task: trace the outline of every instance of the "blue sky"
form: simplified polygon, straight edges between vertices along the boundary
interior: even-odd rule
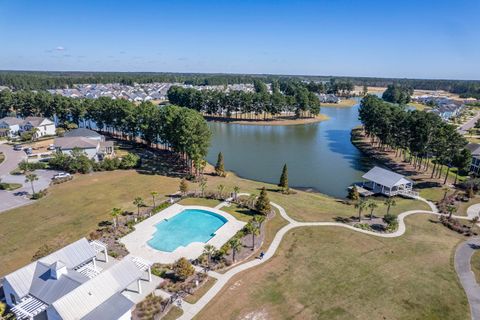
[[[72,1],[0,0],[0,69],[45,70],[140,71],[256,73],[433,78],[480,79],[480,24],[478,20],[480,0],[435,1],[426,0],[382,1],[348,1],[342,0],[320,1],[179,1],[108,1],[94,0]]]

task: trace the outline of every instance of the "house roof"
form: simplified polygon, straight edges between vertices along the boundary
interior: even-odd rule
[[[67,149],[65,150],[71,149],[78,148],[82,149],[97,148],[99,141],[97,140],[84,137],[62,137],[58,138],[54,138],[54,145],[56,148]]]
[[[124,290],[128,285],[141,278],[143,272],[135,264],[130,258],[125,258],[119,262],[90,280],[84,283],[59,299],[52,304],[55,309],[63,319],[81,319],[89,314],[116,294]]]
[[[476,143],[468,143],[466,147],[471,153],[471,154],[475,156],[476,155],[480,155],[480,144]]]
[[[390,187],[390,188],[395,186],[402,185],[408,183],[413,183],[412,181],[399,174],[392,171],[375,166],[375,167],[370,170],[361,177],[365,179],[372,181],[383,186]]]
[[[5,117],[1,119],[0,118],[0,122],[3,122],[10,126],[13,125],[19,125],[23,123],[24,121],[24,120],[19,118],[13,117]]]
[[[95,320],[99,319],[108,320],[117,320],[134,306],[134,302],[129,299],[123,295],[119,293],[117,293],[103,303],[92,311],[82,318],[82,320]]]
[[[64,133],[64,137],[79,137],[96,138],[100,138],[103,136],[102,135],[92,130],[85,128],[78,128],[66,132]]]
[[[41,117],[26,117],[24,121],[24,125],[28,123],[32,125],[34,127],[36,127],[42,124],[42,123],[47,124],[53,124],[53,122],[47,118]]]
[[[97,255],[95,251],[85,238],[83,238],[51,254],[17,270],[5,276],[5,278],[19,296],[23,297],[32,291],[41,290],[33,286],[41,284],[35,280],[42,271],[50,270],[50,266],[56,262],[61,261],[67,268],[72,269],[90,260]],[[78,277],[76,280],[80,281]]]

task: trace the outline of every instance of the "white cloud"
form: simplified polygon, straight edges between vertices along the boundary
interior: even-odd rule
[[[62,46],[58,46],[54,49],[56,50],[59,51],[63,51],[66,49]]]

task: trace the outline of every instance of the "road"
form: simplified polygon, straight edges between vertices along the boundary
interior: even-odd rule
[[[469,303],[471,311],[471,316],[473,320],[480,320],[480,287],[475,278],[475,276],[471,269],[471,258],[475,250],[480,249],[480,238],[476,237],[477,238],[471,238],[459,245],[455,253],[454,263],[456,272],[457,272],[459,279],[466,293]]]
[[[32,192],[31,185],[30,183],[25,183],[25,175],[11,175],[10,172],[17,168],[19,162],[26,159],[26,154],[22,151],[14,151],[11,145],[4,144],[0,144],[0,150],[5,156],[5,160],[0,165],[0,178],[2,182],[11,183],[18,183],[23,185],[21,188],[11,191],[0,190],[0,212],[2,212],[21,206],[31,203],[33,201],[28,198],[28,194]],[[45,189],[49,186],[51,179],[58,171],[44,170],[36,170],[35,172],[39,179],[34,182],[34,188],[36,192]]]
[[[468,131],[470,129],[474,127],[476,122],[480,119],[480,110],[473,118],[463,124],[458,128],[458,132],[462,134],[466,134]]]

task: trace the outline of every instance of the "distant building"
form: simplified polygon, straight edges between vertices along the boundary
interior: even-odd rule
[[[56,131],[55,123],[47,118],[41,117],[28,117],[24,119],[13,117],[6,117],[1,119],[0,120],[0,136],[7,136],[13,138],[19,136],[22,132],[29,131],[36,129],[33,137],[37,138],[45,136],[51,136],[55,135]]]
[[[320,103],[338,103],[341,101],[339,97],[338,97],[334,94],[323,94],[323,93],[317,95],[319,99]]]
[[[476,175],[480,174],[480,144],[474,143],[469,143],[466,147],[471,153],[472,154],[472,158],[470,168],[470,172],[476,174]]]
[[[375,166],[361,177],[367,181],[363,183],[363,187],[367,188],[376,194],[381,194],[389,197],[399,195],[414,197],[418,195],[417,193],[413,191],[413,181],[400,174],[394,172],[386,169]]]

